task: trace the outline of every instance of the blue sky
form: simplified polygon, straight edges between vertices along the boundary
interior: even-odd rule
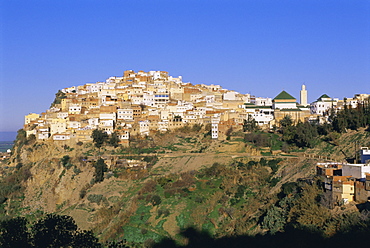
[[[313,0],[287,1],[258,0],[250,1],[215,0],[211,1],[193,0],[113,1],[75,0],[52,1],[48,0],[22,1],[0,1],[0,131],[15,131],[22,127],[24,115],[32,112],[41,113],[49,107],[58,89],[103,80],[111,76],[121,76],[124,70],[164,70],[175,76],[182,75],[185,82],[212,84],[219,84],[225,88],[265,97],[274,97],[283,89],[298,98],[301,85],[306,83],[310,103],[324,93],[332,97],[351,97],[357,93],[369,93],[370,71],[370,1]]]

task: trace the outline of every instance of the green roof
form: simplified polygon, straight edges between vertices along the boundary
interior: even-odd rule
[[[323,98],[332,98],[330,97],[326,94],[324,94],[317,99],[319,101]]]
[[[281,93],[276,96],[273,100],[278,100],[293,99],[297,99],[295,98],[285,91],[283,90]]]

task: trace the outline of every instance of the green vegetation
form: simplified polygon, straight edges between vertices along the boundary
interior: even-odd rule
[[[32,176],[30,170],[30,166],[20,166],[11,173],[10,173],[0,181],[0,220],[6,218],[6,215],[11,216],[16,213],[18,206],[23,199],[24,185],[23,183],[29,179]],[[6,210],[5,205],[9,205]]]
[[[32,247],[88,247],[95,248],[102,247],[98,240],[91,231],[85,231],[79,230],[72,217],[50,214],[49,214],[35,223],[30,224],[24,217],[18,217],[0,222],[0,243],[1,247],[25,247],[23,248]]]
[[[40,212],[31,207],[22,205],[25,183],[31,175],[30,171],[44,172],[48,176],[56,172],[55,182],[45,181],[48,186],[37,191],[37,197],[53,192],[72,177],[74,202],[62,199],[56,207],[56,211],[76,214],[75,209],[94,228],[93,232],[109,247],[167,247],[168,241],[174,247],[196,245],[204,247],[226,241],[233,243],[228,237],[247,240],[254,247],[265,247],[282,246],[279,240],[291,236],[303,235],[302,248],[307,242],[304,237],[312,235],[323,243],[354,228],[368,231],[368,219],[366,211],[350,210],[345,207],[335,207],[318,183],[312,176],[315,159],[303,157],[308,154],[337,157],[344,154],[354,154],[354,148],[347,143],[360,142],[365,146],[370,144],[368,131],[337,131],[332,126],[306,123],[294,123],[287,116],[274,131],[266,132],[253,127],[252,123],[245,122],[245,132],[229,130],[226,135],[231,140],[226,142],[212,141],[209,135],[209,126],[186,126],[178,130],[164,133],[155,133],[149,137],[131,136],[129,147],[116,146],[116,136],[96,131],[94,141],[81,144],[55,147],[57,156],[50,158],[44,158],[39,162],[29,162],[24,155],[34,155],[43,148],[42,143],[26,137],[24,131],[20,130],[16,142],[27,153],[23,154],[15,147],[12,167],[3,170],[4,174],[0,182],[0,210],[1,220],[8,220],[13,217],[22,216],[33,219],[34,223],[28,222],[23,236],[33,237],[29,228],[39,221]],[[203,154],[181,155],[181,150],[187,153],[220,152],[224,147],[234,152],[246,153],[228,158],[226,162],[192,168],[191,159],[201,158]],[[129,168],[112,165],[109,170],[101,157],[94,163],[89,162],[103,155],[112,155],[113,159],[133,159],[150,163],[146,168]],[[173,162],[177,152],[183,161],[183,167],[177,169]],[[304,180],[291,181],[301,176]],[[248,149],[252,150],[252,156],[248,155]],[[85,180],[81,186],[77,180]],[[153,167],[159,159],[160,165]],[[232,247],[243,247],[239,245],[228,245]],[[301,246],[296,244],[287,247]]]
[[[52,104],[51,103],[51,107],[55,106],[57,104],[61,104],[62,99],[65,99],[66,98],[66,94],[59,90],[58,91],[55,95],[55,98]]]
[[[107,133],[101,130],[97,129],[95,129],[94,131],[93,129],[92,135],[93,141],[96,147],[98,148],[102,147],[104,143],[108,141],[109,137]]]
[[[99,158],[94,165],[95,170],[94,177],[94,181],[95,183],[102,182],[104,179],[104,172],[107,172],[108,169],[107,166],[102,158]]]
[[[253,132],[257,130],[258,130],[258,125],[254,118],[250,115],[248,115],[248,118],[244,120],[243,125],[243,132]]]
[[[119,138],[116,132],[114,132],[110,135],[112,136],[109,138],[109,144],[114,147],[116,147],[114,148],[118,147],[120,139]]]
[[[65,155],[61,160],[61,162],[62,166],[66,168],[67,169],[71,168],[71,167],[74,165],[70,163],[70,159],[71,159],[69,155]]]
[[[332,126],[333,130],[339,133],[346,132],[347,129],[356,130],[361,127],[368,127],[370,124],[370,100],[369,98],[362,104],[358,104],[357,108],[353,109],[346,105],[344,105],[344,108],[335,114],[333,109],[330,113],[330,118],[332,122]]]

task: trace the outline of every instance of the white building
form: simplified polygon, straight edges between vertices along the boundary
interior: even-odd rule
[[[328,115],[331,108],[337,106],[338,100],[340,99],[336,98],[334,99],[325,94],[321,96],[316,100],[316,101],[310,104],[310,110],[311,114],[324,115]]]
[[[72,87],[65,88],[61,90],[63,93],[75,93],[77,89],[77,87],[76,86],[72,86]]]
[[[223,94],[223,100],[237,100],[237,97],[236,96],[240,93],[233,91],[229,91]]]
[[[99,119],[102,120],[114,120],[115,122],[116,118],[116,113],[100,113],[99,115]]]
[[[211,129],[212,139],[218,139],[218,134],[219,132],[218,127],[220,120],[220,116],[219,114],[215,114],[211,119]]]
[[[170,97],[169,99],[169,94],[167,93],[156,93],[154,96],[154,102],[156,107],[161,108],[165,108],[165,107],[169,101]]]
[[[97,93],[101,90],[102,86],[103,83],[94,83],[92,84],[88,84],[87,83],[86,88],[89,93]]]
[[[81,106],[77,104],[74,104],[69,107],[69,112],[67,113],[72,114],[80,114],[81,112]]]
[[[169,121],[167,120],[162,121],[158,122],[158,131],[163,132],[167,131],[169,126]]]
[[[242,117],[247,120],[249,115],[250,116],[256,121],[259,126],[269,125],[270,123],[274,118],[274,108],[273,110],[271,106],[258,106],[251,103],[246,103],[240,107],[246,110],[245,111],[245,116]]]
[[[90,128],[94,129],[98,127],[99,123],[99,118],[92,118],[88,119],[88,124]]]
[[[101,129],[107,133],[108,134],[109,134],[113,133],[114,129],[114,121],[111,119],[101,119],[99,122],[99,129]]]
[[[69,113],[67,112],[58,112],[57,114],[57,118],[62,119],[64,119],[68,117]]]
[[[272,106],[272,98],[260,97],[254,97],[250,100],[250,104],[251,103],[258,106]]]
[[[143,121],[139,121],[139,129],[140,135],[149,135],[149,126],[150,122],[147,120]]]

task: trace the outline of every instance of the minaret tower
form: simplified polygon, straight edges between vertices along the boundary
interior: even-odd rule
[[[307,106],[307,92],[306,87],[303,83],[300,93],[300,104],[304,106]]]

